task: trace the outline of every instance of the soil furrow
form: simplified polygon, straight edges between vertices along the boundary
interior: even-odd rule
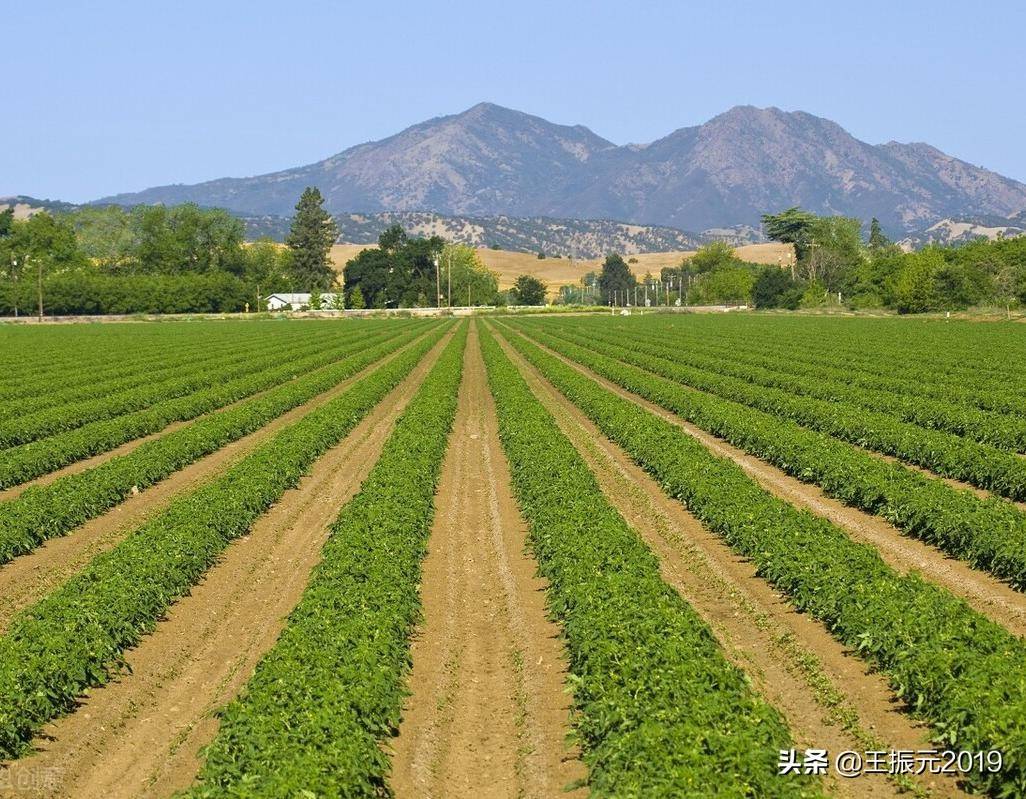
[[[234,542],[191,594],[177,602],[152,634],[126,656],[127,673],[108,685],[89,692],[76,712],[48,725],[30,756],[10,764],[9,783],[31,786],[41,774],[57,785],[45,791],[22,791],[18,796],[73,796],[79,799],[165,797],[189,785],[198,771],[201,748],[211,741],[217,730],[216,710],[228,702],[246,683],[260,657],[274,644],[288,614],[299,601],[332,522],[374,465],[395,421],[450,338],[450,332],[423,360],[343,441],[319,459],[309,474],[258,520],[247,536]]]
[[[870,456],[886,462],[899,465],[933,479],[940,480],[955,489],[969,491],[981,499],[993,498],[1013,504],[1021,510],[1026,511],[1026,501],[1013,500],[1003,496],[998,492],[979,487],[965,481],[943,475],[928,468],[911,462],[852,442],[828,432],[824,434],[855,448]],[[671,378],[663,378],[675,383],[682,388],[688,391],[721,399],[725,398],[713,392],[690,385]],[[768,411],[758,411],[785,421],[788,417],[776,415]],[[801,422],[794,422],[807,430],[815,431],[815,428]],[[1014,453],[1017,457],[1026,458],[1025,453]],[[740,405],[748,406],[738,401],[726,399]],[[730,377],[722,373],[716,373],[723,377]],[[651,371],[638,365],[643,371]],[[965,439],[971,443],[978,443],[969,439]],[[540,342],[533,342],[541,346]],[[650,373],[662,377],[654,372]]]
[[[84,458],[30,480],[0,490],[0,503],[12,500],[29,488],[36,486],[46,486],[67,475],[79,473],[100,465],[116,457],[127,454],[146,442],[171,433],[193,423],[215,414],[230,410],[244,403],[257,399],[291,381],[284,381],[276,385],[253,393],[189,419],[174,421],[157,431],[125,442],[113,449]]]
[[[79,460],[53,471],[23,483],[0,490],[0,503],[14,499],[30,487],[49,485],[61,477],[85,471],[114,458],[128,453],[144,443],[177,430],[201,418],[174,422],[154,433],[128,441],[111,450]],[[217,409],[211,413],[218,412],[232,406]],[[236,402],[241,403],[251,398],[250,397]]]
[[[1015,505],[1022,511],[1026,511],[1026,501],[1020,501],[1009,499],[996,492],[985,489],[957,479],[945,476],[926,468],[886,454],[867,449],[863,447],[857,447],[870,455],[890,463],[899,464],[904,467],[930,478],[940,480],[956,490],[968,491],[982,499],[995,499]],[[1026,457],[1019,453],[1014,453],[1019,457]]]
[[[592,469],[604,493],[659,556],[664,578],[702,615],[733,662],[748,674],[757,688],[786,718],[799,748],[825,748],[834,753],[845,750],[930,749],[929,730],[905,715],[883,676],[874,673],[812,618],[798,612],[757,573],[753,565],[733,552],[719,537],[705,529],[681,504],[664,494],[659,485],[502,339],[501,344]],[[851,797],[895,795],[900,786],[876,775],[833,780],[829,786],[831,793]],[[914,790],[938,796],[963,796],[951,779],[933,777],[915,785]],[[580,371],[632,401],[639,399],[580,367]]]
[[[398,797],[563,797],[563,787],[585,775],[585,768],[567,746],[570,698],[565,692],[565,661],[557,625],[546,618],[543,578],[538,577],[536,562],[525,552],[527,531],[511,493],[509,471],[499,443],[496,418],[475,328],[470,330],[456,420],[436,497],[437,512],[424,565],[421,587],[424,621],[413,644],[413,667],[409,680],[410,691],[398,737],[394,740],[392,785]]]
[[[15,614],[70,578],[99,554],[112,548],[128,534],[166,506],[179,494],[193,489],[220,474],[283,428],[342,393],[355,382],[404,351],[412,342],[303,404],[285,413],[259,429],[198,460],[127,499],[118,505],[65,535],[50,539],[31,552],[0,566],[0,635],[5,630]]]
[[[1016,635],[1026,636],[1026,595],[987,573],[976,569],[929,544],[906,535],[884,519],[849,506],[827,495],[814,484],[802,482],[774,466],[691,424],[670,411],[626,390],[537,342],[533,343],[620,396],[626,398],[677,426],[698,440],[715,455],[731,459],[767,491],[796,506],[805,508],[842,528],[854,539],[873,546],[887,564],[900,573],[915,572],[963,599],[977,611],[997,622]]]

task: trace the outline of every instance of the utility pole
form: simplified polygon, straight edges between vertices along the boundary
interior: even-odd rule
[[[13,292],[13,297],[14,315],[16,319],[18,316],[18,307],[17,303],[18,299],[17,288],[17,276],[18,260],[16,257],[12,257],[12,279],[14,287]]]
[[[436,307],[441,308],[440,278],[440,266],[438,257],[434,257],[434,263],[436,274]]]
[[[448,262],[448,278],[447,299],[447,303],[450,308],[452,307],[452,298],[451,294],[452,290],[451,286],[451,282],[452,248],[450,247]]]
[[[38,318],[39,322],[43,322],[43,299],[42,276],[42,260],[37,257],[37,281],[38,303]]]

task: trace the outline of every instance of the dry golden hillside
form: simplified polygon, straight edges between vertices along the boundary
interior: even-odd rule
[[[535,254],[480,248],[478,252],[485,265],[497,274],[501,289],[510,288],[519,275],[526,274],[538,277],[549,286],[550,292],[555,293],[559,286],[578,283],[587,272],[601,270],[602,259],[576,260],[552,258],[538,259]],[[735,250],[738,257],[747,261],[764,264],[788,264],[793,257],[793,248],[789,245],[774,242],[741,246]],[[693,251],[646,253],[628,256],[637,261],[628,265],[639,278],[650,272],[656,276],[663,267],[677,265],[685,256],[692,255]],[[342,272],[346,262],[363,250],[374,245],[339,244],[333,247],[331,255],[336,271]]]

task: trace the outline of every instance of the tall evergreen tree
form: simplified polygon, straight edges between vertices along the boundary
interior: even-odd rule
[[[873,217],[871,221],[868,245],[870,250],[875,253],[883,249],[889,245],[890,241],[885,235],[877,218]]]
[[[338,238],[338,229],[332,217],[323,207],[323,198],[317,187],[307,187],[301,195],[286,243],[293,253],[292,270],[297,289],[330,288],[336,278],[329,257],[330,248]]]
[[[14,212],[12,207],[9,207],[0,212],[0,237],[5,237],[11,234],[13,230],[14,220]]]

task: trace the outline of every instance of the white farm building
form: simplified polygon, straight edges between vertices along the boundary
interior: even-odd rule
[[[298,310],[309,307],[310,303],[311,293],[276,293],[269,295],[266,299],[266,306],[268,311],[276,311],[287,307],[293,310]],[[335,304],[336,293],[321,293],[321,309],[332,309]]]

